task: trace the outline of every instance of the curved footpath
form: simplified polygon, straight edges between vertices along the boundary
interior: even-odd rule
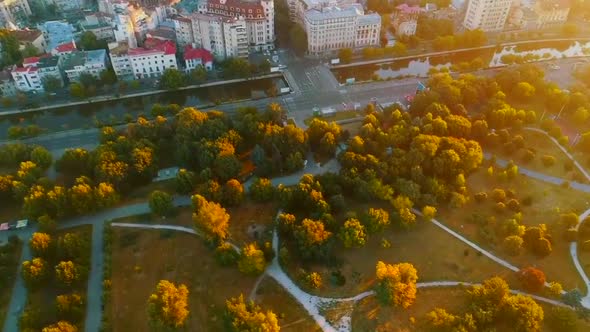
[[[104,223],[109,220],[141,214],[148,214],[150,210],[147,203],[138,203],[108,210],[92,215],[75,218],[64,222],[60,224],[60,230],[81,225],[93,225],[92,264],[92,269],[88,283],[88,297],[85,331],[90,332],[96,332],[100,330],[102,307],[101,299],[102,295],[103,258],[103,235]],[[374,293],[370,292],[362,293],[354,297],[337,299],[317,297],[309,294],[300,289],[284,272],[279,265],[276,254],[273,261],[266,270],[267,274],[275,279],[294,297],[299,301],[324,331],[348,331],[350,327],[350,318],[343,319],[337,328],[331,325],[320,313],[320,307],[333,302],[357,301]],[[10,304],[3,331],[8,332],[17,332],[18,320],[26,302],[27,294],[21,274],[19,273],[13,290]],[[287,186],[296,184],[304,173],[317,175],[329,172],[338,172],[340,166],[334,159],[322,167],[313,163],[300,172],[293,175],[272,179],[274,185],[282,184]],[[518,268],[490,253],[480,247],[436,220],[432,222],[445,231],[501,265],[517,272]],[[585,307],[590,308],[590,281],[583,270],[577,256],[577,245],[574,241],[570,246],[572,259],[589,290],[581,302]],[[114,224],[120,227],[135,227],[153,229],[167,229],[199,235],[193,230],[182,226],[123,224]],[[15,234],[25,242],[21,260],[30,259],[31,255],[27,245],[28,240],[36,228],[33,227],[10,234]],[[531,171],[519,167],[519,172],[533,178],[555,184],[562,184],[565,180],[547,176],[541,173]],[[434,287],[457,286],[465,283],[454,281],[442,281],[434,283],[421,283],[419,287]],[[174,206],[191,206],[191,199],[187,196],[179,196],[174,198]],[[569,153],[554,140],[589,180],[590,176]],[[572,184],[572,188],[586,192],[590,192],[590,186],[581,184],[576,185]],[[531,295],[536,299],[557,305],[564,305],[560,302]],[[275,232],[273,236],[273,247],[276,251],[278,247],[278,237]],[[0,240],[6,240],[9,232],[0,232]],[[590,214],[589,210],[582,215],[583,219]]]

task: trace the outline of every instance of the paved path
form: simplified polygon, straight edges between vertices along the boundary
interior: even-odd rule
[[[27,299],[27,289],[21,276],[22,274],[22,264],[19,264],[16,278],[12,293],[11,298],[4,323],[3,330],[5,332],[17,332],[19,328],[17,328],[19,319],[22,312],[25,307]],[[23,247],[20,259],[20,262],[32,259],[32,254],[27,241],[23,241]]]

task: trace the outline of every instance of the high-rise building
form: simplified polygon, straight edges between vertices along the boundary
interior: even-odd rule
[[[24,19],[32,14],[28,1],[29,0],[0,0],[0,27],[8,28],[12,28],[20,25],[20,24]]]
[[[244,58],[248,56],[249,49],[247,27],[246,21],[242,18],[235,17],[231,18],[208,14],[193,13],[190,18],[192,22],[193,40],[192,44],[205,49],[211,51],[216,58],[221,59],[232,57],[240,57]]]
[[[463,24],[464,27],[470,30],[479,29],[486,31],[499,31],[504,29],[504,26],[508,17],[513,0],[469,0]]]

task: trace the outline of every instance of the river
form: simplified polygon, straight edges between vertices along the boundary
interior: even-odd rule
[[[103,123],[122,123],[127,118],[135,118],[139,115],[149,115],[153,104],[178,104],[182,106],[205,107],[203,106],[214,107],[215,103],[256,98],[268,98],[268,92],[274,88],[278,91],[287,85],[284,79],[280,77],[263,79],[217,86],[178,91],[171,91],[153,95],[129,98],[113,101],[98,102],[85,105],[71,106],[43,111],[10,115],[0,115],[0,139],[7,139],[7,131],[10,126],[35,124],[49,131],[56,131],[76,128],[93,127],[97,121]]]
[[[426,77],[431,69],[449,68],[454,65],[470,62],[477,58],[481,59],[484,66],[489,67],[499,67],[504,65],[501,60],[503,56],[510,54],[524,57],[528,55],[534,55],[540,59],[547,60],[572,57],[590,56],[590,42],[583,43],[566,41],[568,42],[535,43],[515,46],[506,46],[499,50],[493,48],[471,51],[462,51],[450,55],[427,57],[417,57],[413,59],[399,60],[380,64],[356,66],[332,70],[340,83],[346,83],[348,79],[354,79],[355,83],[374,80],[384,80],[400,78],[411,76]]]

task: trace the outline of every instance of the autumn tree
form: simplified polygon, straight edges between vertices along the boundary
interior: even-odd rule
[[[323,120],[317,118],[313,118],[306,131],[311,149],[325,156],[333,156],[335,152],[338,141],[341,137],[342,133],[340,126],[334,122],[329,123]]]
[[[266,178],[257,178],[252,181],[252,183],[249,188],[249,192],[252,199],[258,202],[267,202],[273,199],[274,195],[276,191],[270,180]]]
[[[396,210],[398,218],[401,224],[405,227],[409,227],[415,224],[416,218],[415,214],[411,210],[413,206],[413,202],[407,197],[400,195],[393,200],[393,205]]]
[[[61,173],[66,174],[72,177],[76,177],[82,175],[90,176],[93,171],[93,167],[90,154],[87,150],[80,148],[76,148],[74,149],[66,149],[64,153],[61,158],[56,161],[56,170]]]
[[[390,224],[390,220],[389,213],[382,209],[373,208],[369,208],[367,212],[363,216],[362,220],[369,234],[373,234],[381,231]]]
[[[225,240],[229,234],[229,224],[230,216],[223,207],[217,203],[207,201],[202,195],[195,195],[191,197],[194,210],[192,217],[195,226],[205,232],[207,239],[214,242]]]
[[[322,259],[327,257],[329,251],[332,234],[330,231],[326,230],[324,224],[320,221],[310,219],[306,219],[302,220],[300,225],[295,228],[295,239],[298,245],[299,250],[304,258],[311,259]]]
[[[526,268],[522,269],[518,272],[518,276],[523,286],[527,291],[532,292],[539,292],[544,288],[545,284],[545,274],[541,270],[531,267]]]
[[[119,201],[120,197],[111,183],[100,182],[97,186],[93,188],[93,192],[96,205],[98,209],[103,209],[111,207],[115,205]]]
[[[366,242],[367,238],[364,227],[358,219],[352,218],[347,220],[346,220],[343,226],[340,230],[339,237],[343,243],[345,248],[360,247],[364,246]]]
[[[271,310],[263,311],[261,307],[255,304],[252,300],[246,303],[242,294],[238,297],[232,298],[226,301],[225,320],[227,330],[235,332],[250,331],[279,332],[280,328],[277,317]]]
[[[39,286],[47,279],[48,275],[48,265],[46,261],[41,258],[34,258],[29,261],[24,261],[22,264],[22,270],[23,278],[28,287],[34,288]]]
[[[75,264],[71,261],[62,261],[56,265],[55,270],[56,275],[57,279],[65,286],[70,286],[75,283],[81,279],[81,267]]]
[[[433,220],[435,216],[437,211],[435,207],[427,205],[422,208],[422,214],[424,218],[426,221],[430,221]]]
[[[66,233],[58,238],[57,245],[57,257],[63,261],[84,262],[89,259],[85,255],[89,250],[89,242],[77,233]]]
[[[81,320],[84,316],[85,308],[85,303],[84,299],[80,294],[76,293],[60,295],[56,296],[56,306],[58,318],[70,321],[77,321]]]
[[[53,246],[52,240],[50,235],[45,233],[35,232],[29,241],[29,244],[34,255],[47,259],[51,256],[52,252]]]
[[[375,289],[377,297],[382,304],[399,306],[403,308],[407,308],[414,303],[417,291],[416,284],[418,278],[416,269],[409,263],[402,263],[393,265],[378,261],[376,268],[376,272],[377,284]]]
[[[53,159],[51,154],[48,150],[43,147],[38,146],[34,148],[31,152],[31,161],[37,165],[39,167],[44,170],[46,170],[52,165]]]
[[[517,256],[521,253],[523,245],[523,240],[520,236],[516,235],[511,235],[506,237],[503,241],[503,247],[507,254],[511,256]]]
[[[231,265],[235,263],[239,260],[241,256],[231,244],[227,242],[223,242],[215,250],[214,256],[217,262],[222,266],[227,266]]]
[[[171,195],[163,191],[155,190],[150,194],[149,201],[149,206],[151,211],[156,215],[164,217],[171,215],[174,211],[173,198]]]
[[[42,329],[42,332],[78,332],[78,328],[70,323],[66,321],[60,321],[55,324],[49,326]]]
[[[252,243],[245,245],[241,252],[241,256],[238,262],[238,268],[243,274],[258,275],[265,271],[264,270],[266,266],[265,256],[263,251],[259,249],[255,243]]]
[[[88,178],[82,177],[76,179],[76,183],[68,190],[68,192],[70,199],[70,203],[76,214],[85,214],[91,211],[95,208],[94,192]]]
[[[531,297],[520,294],[508,296],[502,307],[503,315],[506,320],[513,326],[516,331],[540,331],[544,317],[544,313],[542,307],[537,304]]]
[[[151,294],[148,300],[148,312],[151,324],[160,329],[165,328],[170,328],[175,329],[183,327],[189,314],[188,308],[188,298],[189,292],[187,287],[183,284],[176,285],[168,280],[160,280],[156,287],[155,293]]]
[[[224,184],[222,191],[222,199],[223,203],[229,206],[237,206],[242,202],[244,194],[244,189],[242,185],[238,180],[234,179],[230,179]]]

